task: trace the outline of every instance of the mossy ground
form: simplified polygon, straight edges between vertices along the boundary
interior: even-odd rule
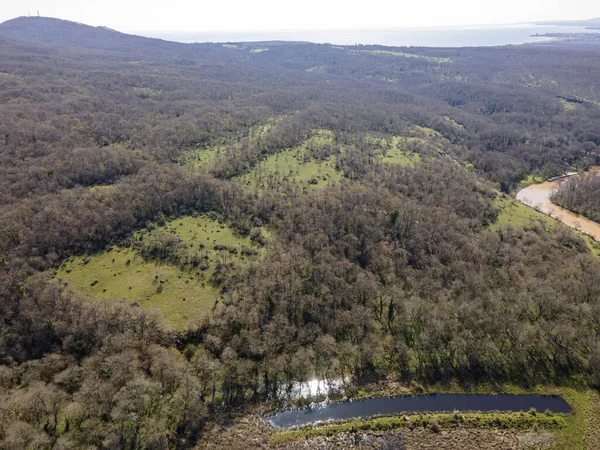
[[[201,243],[208,258],[208,270],[203,271],[145,259],[131,247],[112,247],[96,254],[73,257],[63,263],[56,275],[77,291],[90,297],[102,299],[123,299],[149,309],[153,308],[159,311],[167,325],[179,329],[185,329],[189,324],[200,320],[209,313],[218,297],[218,292],[210,283],[211,274],[216,262],[243,264],[251,259],[241,254],[242,246],[253,248],[264,255],[264,250],[259,248],[247,237],[238,236],[227,226],[205,216],[194,217],[187,216],[167,222],[162,226],[136,233],[132,240],[140,242],[151,237],[154,233],[161,232],[176,236],[184,246],[193,249],[199,249]],[[228,250],[214,250],[215,245],[236,249],[237,253],[232,253]]]

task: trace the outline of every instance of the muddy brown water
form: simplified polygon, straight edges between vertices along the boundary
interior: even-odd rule
[[[572,177],[578,177],[582,174],[576,174],[567,177],[552,181],[548,181],[526,187],[517,193],[517,199],[523,203],[538,210],[543,213],[552,217],[560,221],[573,228],[588,234],[596,240],[600,242],[600,224],[553,204],[550,200],[551,194],[563,183]],[[589,172],[600,175],[600,167],[594,167]]]

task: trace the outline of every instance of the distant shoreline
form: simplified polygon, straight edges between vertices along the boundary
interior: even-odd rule
[[[554,35],[563,34],[570,36],[577,34],[597,34],[582,26],[569,26],[522,24],[516,25],[468,27],[371,29],[317,30],[230,32],[203,32],[161,33],[145,32],[144,36],[164,39],[183,43],[206,42],[222,43],[237,42],[293,41],[340,45],[378,45],[402,47],[487,47],[544,43],[556,39]],[[596,32],[600,35],[600,29]]]

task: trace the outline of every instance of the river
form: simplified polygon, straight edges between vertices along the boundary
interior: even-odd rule
[[[588,234],[596,240],[600,242],[600,224],[553,204],[550,200],[551,193],[571,177],[578,177],[582,174],[574,174],[555,180],[531,185],[523,189],[517,193],[517,199],[523,203],[536,209],[560,221],[573,228]],[[589,172],[600,174],[600,167],[594,167]]]
[[[436,395],[427,395],[388,397],[317,405],[313,407],[282,412],[265,419],[277,428],[290,428],[333,420],[344,420],[352,418],[427,412],[488,412],[497,411],[512,412],[527,411],[533,408],[540,413],[548,410],[554,413],[569,413],[571,409],[569,405],[563,398],[556,396],[533,395],[451,394],[440,394]]]

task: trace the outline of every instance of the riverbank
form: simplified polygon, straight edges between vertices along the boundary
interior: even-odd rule
[[[564,415],[554,414],[548,417],[563,417],[565,426],[549,429],[533,424],[529,430],[522,427],[529,418],[518,413],[469,413],[460,415],[473,419],[454,426],[439,421],[440,414],[404,415],[357,420],[363,426],[348,430],[345,424],[355,421],[341,422],[303,428],[293,439],[285,435],[288,431],[277,430],[259,416],[259,407],[252,413],[238,414],[223,421],[216,422],[213,428],[207,429],[196,448],[206,450],[229,450],[233,448],[256,449],[281,449],[312,448],[329,449],[348,448],[373,449],[389,444],[387,448],[414,449],[457,449],[472,448],[485,449],[500,448],[511,449],[534,448],[589,450],[600,448],[600,395],[597,391],[583,386],[563,387],[541,385],[528,388],[512,385],[481,384],[465,387],[457,384],[420,386],[388,381],[367,386],[350,393],[356,398],[360,398],[423,392],[430,393],[493,393],[559,395],[567,401],[572,408],[572,413]],[[394,422],[399,419],[405,420],[403,416],[408,416],[413,422],[427,420],[428,427],[414,427],[406,426],[379,430],[390,418]],[[503,428],[510,423],[514,424],[519,429]],[[543,412],[537,412],[536,417],[544,416]],[[413,420],[413,416],[423,418]]]
[[[460,429],[481,430],[509,429],[514,431],[541,430],[555,431],[567,427],[566,415],[531,411],[518,413],[453,413],[431,414],[414,414],[399,416],[352,420],[346,422],[287,431],[273,435],[269,442],[274,445],[282,445],[299,440],[307,440],[319,437],[327,437],[342,433],[388,433],[403,429],[410,430],[421,429],[436,433]]]
[[[547,411],[559,414],[570,414],[570,407],[566,401],[560,397],[534,394],[431,394],[427,395],[416,395],[372,398],[362,400],[316,404],[306,408],[285,411],[265,419],[278,429],[285,429],[296,428],[325,422],[353,420],[365,417],[394,416],[406,414],[443,414],[452,412],[468,413],[473,412],[490,413],[494,412],[513,413],[532,410],[537,411]]]
[[[559,186],[570,178],[583,175],[576,173],[571,173],[536,184],[532,184],[522,189],[517,193],[516,198],[524,204],[535,209],[540,212],[560,221],[566,225],[579,231],[591,237],[596,241],[600,241],[600,224],[593,221],[581,215],[574,213],[555,204],[550,200],[551,195]],[[600,168],[592,168],[590,172],[598,171]]]

